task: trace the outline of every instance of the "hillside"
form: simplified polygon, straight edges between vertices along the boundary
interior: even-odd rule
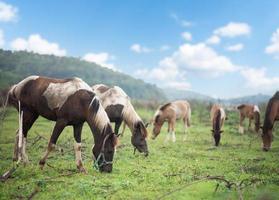
[[[230,105],[236,105],[244,103],[259,104],[268,102],[268,101],[271,96],[262,94],[258,94],[246,96],[235,98],[221,99],[217,99],[197,92],[191,91],[186,91],[171,89],[165,89],[163,90],[168,100],[171,100],[183,99],[192,100],[204,101],[208,102],[219,103]]]
[[[4,89],[13,84],[30,75],[38,75],[59,78],[79,77],[91,85],[98,83],[103,83],[109,85],[117,85],[123,88],[131,98],[148,100],[159,99],[164,100],[165,97],[162,91],[154,85],[148,84],[140,80],[119,72],[116,72],[93,63],[86,62],[74,57],[60,57],[49,55],[43,55],[21,51],[15,52],[3,50],[0,50],[0,89]]]

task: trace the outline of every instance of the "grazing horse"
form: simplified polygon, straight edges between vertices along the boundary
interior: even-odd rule
[[[226,115],[224,109],[219,105],[214,104],[211,109],[210,115],[211,119],[212,127],[212,135],[215,141],[215,146],[218,146],[221,138],[221,134],[223,131],[221,130],[224,124],[224,122],[226,119]]]
[[[189,126],[190,126],[191,110],[190,105],[187,101],[182,100],[179,100],[171,102],[159,107],[155,113],[153,121],[153,132],[152,139],[154,139],[159,135],[161,128],[165,121],[169,122],[168,123],[168,134],[165,140],[166,143],[172,136],[172,141],[174,142],[176,141],[175,132],[175,126],[176,120],[182,119],[184,124],[184,137],[183,139],[185,142],[186,138],[186,131]]]
[[[262,132],[263,148],[264,151],[268,151],[270,149],[272,141],[273,141],[273,136],[272,131],[274,123],[279,120],[279,91],[277,91],[274,95],[269,101],[266,109],[263,127],[262,128],[263,134]]]
[[[239,110],[240,116],[239,131],[242,135],[244,133],[244,129],[243,124],[244,119],[247,118],[249,119],[249,124],[248,128],[250,129],[251,125],[251,121],[254,120],[255,124],[255,131],[257,134],[260,128],[260,111],[257,105],[243,104],[241,105],[240,105],[236,108]]]
[[[120,87],[116,86],[109,88],[108,86],[101,84],[96,85],[92,86],[93,91],[99,96],[101,103],[105,110],[111,122],[115,122],[115,134],[118,135],[119,129],[124,120],[124,126],[126,123],[132,133],[131,141],[134,146],[139,152],[143,152],[147,157],[148,153],[148,148],[146,140],[147,135],[147,131],[145,126],[142,120],[138,115],[132,105],[128,96]]]
[[[56,121],[51,137],[49,141],[47,150],[39,163],[42,169],[49,154],[55,147],[58,138],[63,130],[67,126],[73,126],[74,138],[76,142],[74,146],[77,167],[80,172],[86,172],[82,164],[81,149],[81,133],[84,122],[88,123],[93,134],[95,144],[91,151],[96,159],[95,163],[99,168],[100,171],[107,172],[111,172],[114,153],[114,149],[117,140],[110,124],[109,119],[95,94],[89,86],[79,78],[63,79],[56,79],[38,76],[29,76],[11,88],[8,94],[8,100],[9,104],[17,108],[19,112],[20,124],[19,133],[15,142],[14,160],[20,161],[22,158],[24,162],[29,161],[25,152],[28,131],[39,116],[41,116],[52,121]],[[20,128],[22,132],[20,135]]]

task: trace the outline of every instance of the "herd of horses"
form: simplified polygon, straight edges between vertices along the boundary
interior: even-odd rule
[[[41,116],[49,120],[56,122],[53,130],[45,153],[39,163],[41,168],[43,168],[49,155],[55,148],[56,143],[61,133],[66,126],[72,126],[75,142],[74,147],[77,167],[80,172],[86,172],[83,166],[81,152],[81,135],[83,124],[87,122],[93,135],[94,141],[92,149],[95,165],[100,172],[112,172],[113,160],[118,140],[120,125],[124,123],[123,130],[127,125],[132,134],[131,138],[131,142],[135,149],[147,156],[148,155],[147,134],[147,127],[150,123],[145,124],[134,108],[128,95],[119,86],[109,87],[103,84],[95,85],[91,87],[79,78],[63,79],[57,79],[39,76],[29,76],[11,87],[7,95],[7,104],[16,108],[19,113],[19,128],[17,132],[14,148],[14,152],[13,161],[28,163],[28,158],[26,152],[26,145],[28,132],[38,117]],[[171,140],[176,142],[175,131],[175,125],[177,120],[182,119],[184,126],[184,135],[183,140],[186,140],[187,130],[190,125],[191,111],[190,104],[184,100],[178,100],[162,105],[157,109],[151,122],[153,126],[152,139],[155,139],[159,134],[164,123],[168,121],[168,133],[165,141]],[[255,105],[250,105],[244,104],[237,107],[240,114],[239,132],[243,134],[244,130],[242,123],[245,117],[249,118],[249,129],[251,125],[251,120],[255,120],[255,130],[257,133],[262,129],[263,150],[268,151],[270,148],[272,140],[272,131],[274,122],[279,119],[279,92],[276,92],[274,96],[269,100],[266,110],[263,126],[260,126],[260,109]],[[225,111],[220,105],[216,104],[212,106],[210,114],[212,126],[212,135],[215,141],[215,145],[218,146],[221,138],[222,128],[227,119]],[[114,132],[111,124],[113,121],[115,124]]]

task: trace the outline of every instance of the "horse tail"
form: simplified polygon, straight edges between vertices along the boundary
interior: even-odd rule
[[[191,109],[189,106],[187,114],[187,126],[190,127],[191,111]]]
[[[238,111],[239,110],[243,108],[244,107],[246,106],[244,104],[240,104],[242,105],[237,106]]]

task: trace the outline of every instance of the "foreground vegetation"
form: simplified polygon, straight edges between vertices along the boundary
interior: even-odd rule
[[[261,147],[261,139],[252,132],[248,132],[244,135],[240,135],[237,131],[238,114],[234,112],[228,113],[229,119],[226,123],[221,142],[221,146],[217,148],[213,147],[210,131],[209,114],[207,110],[200,111],[193,109],[192,125],[186,142],[182,141],[182,126],[180,122],[177,128],[177,142],[165,144],[166,125],[156,140],[148,139],[150,155],[146,158],[138,153],[133,154],[133,149],[130,143],[130,133],[127,129],[123,138],[122,138],[115,157],[114,168],[111,174],[98,173],[92,166],[92,136],[87,124],[83,130],[83,155],[85,167],[89,171],[86,175],[77,173],[74,158],[73,144],[74,142],[72,128],[65,129],[58,141],[59,148],[48,158],[48,164],[43,171],[39,169],[38,162],[46,147],[54,123],[41,118],[33,126],[29,133],[27,151],[30,162],[27,166],[20,165],[8,180],[0,185],[0,199],[115,199],[242,199],[276,199],[279,195],[279,139],[275,138],[270,152],[262,152]],[[0,133],[0,175],[12,167],[12,158],[14,137],[17,126],[17,114],[14,109],[9,109]],[[154,110],[136,109],[146,122],[152,117]],[[275,126],[275,135],[278,130]]]

